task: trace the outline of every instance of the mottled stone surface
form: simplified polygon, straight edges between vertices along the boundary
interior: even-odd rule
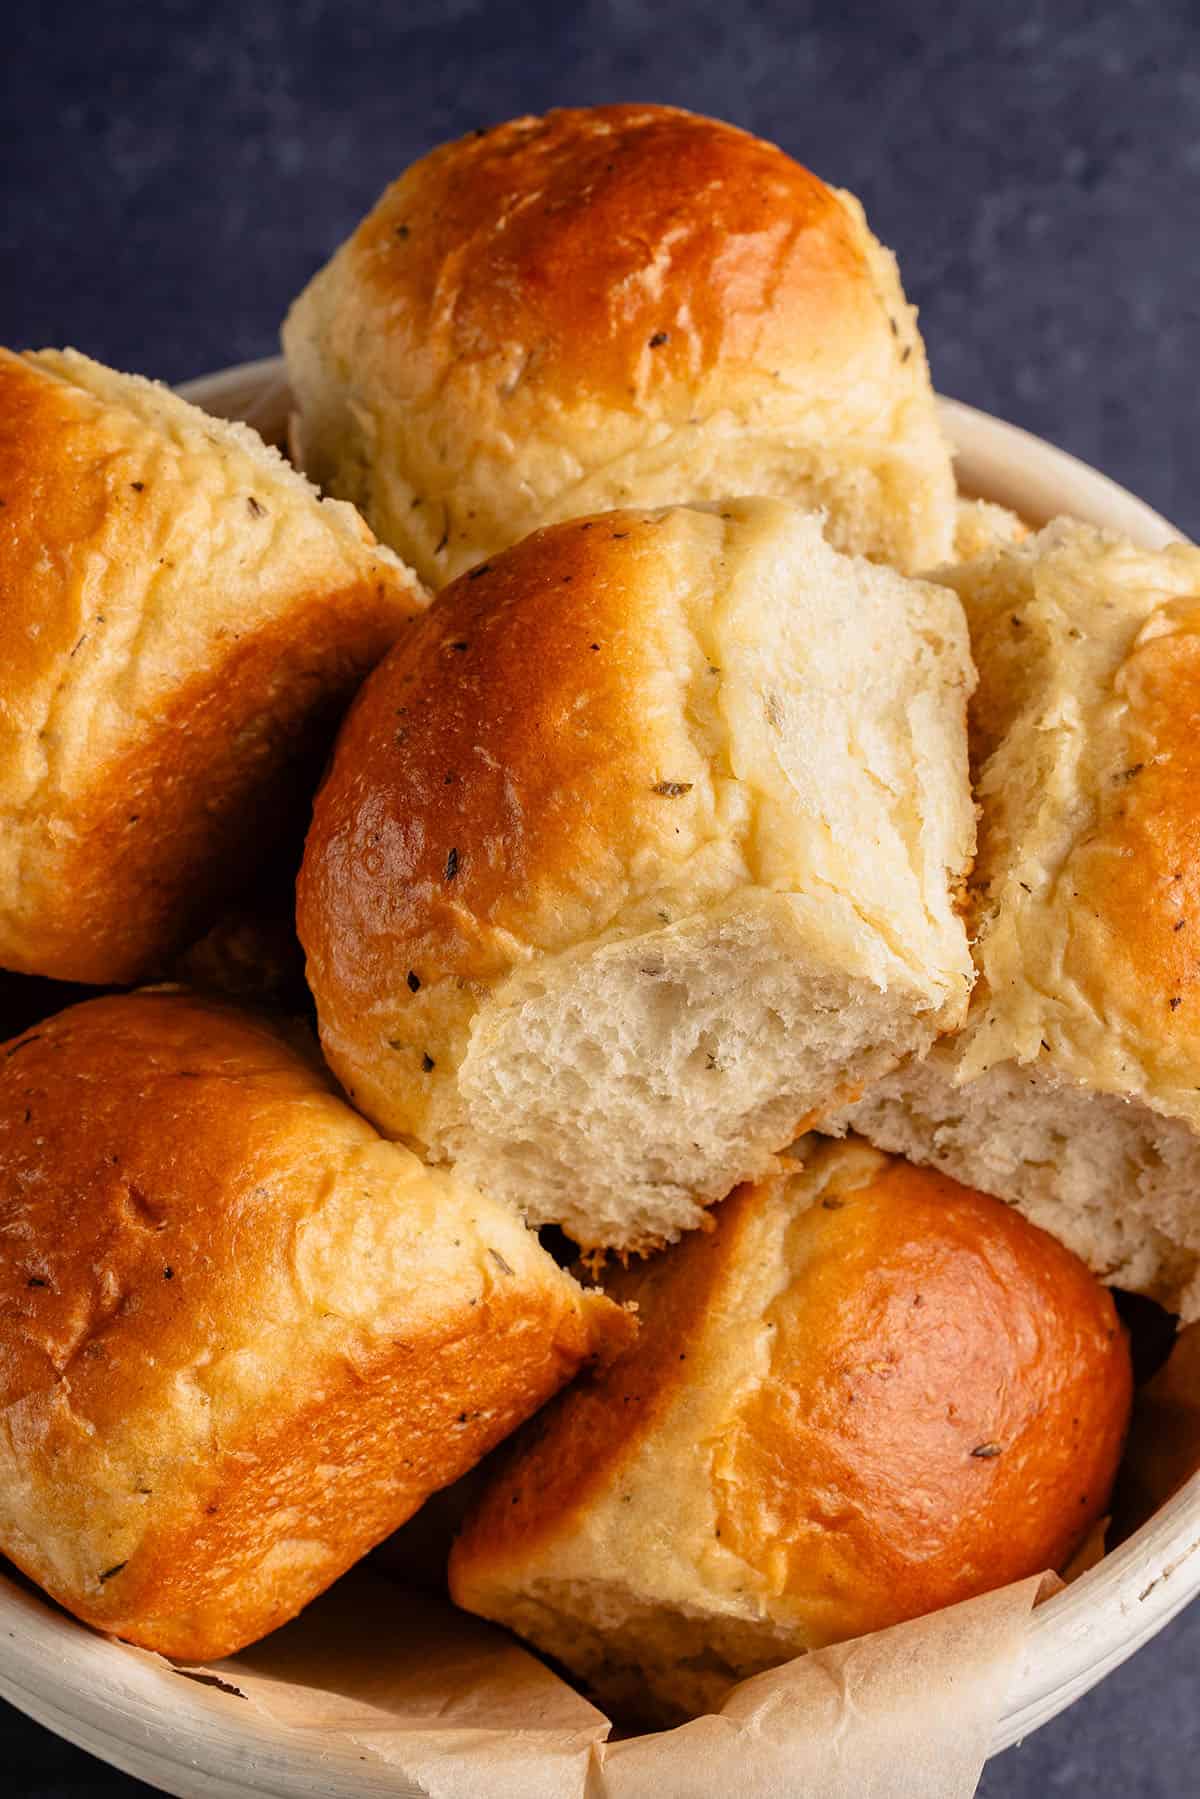
[[[69,342],[117,365],[176,380],[273,350],[283,307],[396,171],[434,141],[523,110],[623,98],[666,100],[726,116],[777,140],[824,175],[859,192],[878,233],[899,252],[908,291],[918,302],[939,388],[1029,427],[1103,468],[1195,536],[1200,530],[1191,441],[1200,339],[1200,22],[1191,0],[1101,8],[1075,0],[1001,7],[981,0],[870,6],[746,0],[735,7],[661,0],[525,0],[520,4],[456,0],[203,0],[47,0],[8,12],[0,41],[0,341],[20,347]],[[1200,1783],[1200,1606],[1061,1719],[989,1767],[981,1791],[990,1799],[1056,1794],[1185,1795]],[[139,1789],[0,1707],[0,1790],[19,1799],[134,1794]]]

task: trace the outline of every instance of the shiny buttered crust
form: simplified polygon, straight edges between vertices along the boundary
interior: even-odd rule
[[[0,1550],[74,1614],[103,1630],[173,1656],[196,1660],[228,1654],[280,1624],[544,1401],[610,1333],[627,1338],[627,1316],[564,1276],[512,1215],[383,1141],[332,1092],[316,1063],[249,1016],[173,992],[95,999],[51,1018],[0,1054]]]
[[[1061,520],[1032,538],[938,575],[958,591],[967,611],[981,681],[972,709],[972,753],[981,812],[976,904],[978,982],[966,1031],[952,1044],[869,1095],[851,1119],[869,1135],[1028,1207],[1108,1277],[1194,1315],[1200,1310],[1200,647],[1200,551],[1180,544],[1154,553],[1081,525]]]
[[[137,979],[208,923],[222,895],[271,845],[283,821],[301,818],[302,787],[346,699],[424,600],[417,582],[345,504],[326,502],[249,428],[216,421],[153,383],[113,372],[69,350],[19,357],[0,350],[0,647],[5,689],[0,714],[0,966],[72,980],[115,983]]]
[[[702,1206],[763,1169],[811,1118],[963,1018],[971,963],[955,900],[972,852],[974,823],[966,772],[965,708],[973,677],[961,608],[951,593],[831,551],[815,516],[779,500],[743,500],[712,508],[607,514],[550,528],[453,583],[368,682],[345,724],[315,809],[298,890],[298,920],[327,1057],[354,1101],[389,1134],[416,1142],[539,1222],[560,1222],[582,1246],[646,1250],[703,1221]]]
[[[1128,1348],[1110,1297],[1071,1254],[1001,1203],[853,1142],[816,1149],[803,1169],[739,1191],[715,1211],[715,1228],[612,1280],[611,1292],[640,1306],[639,1341],[606,1371],[577,1385],[518,1437],[451,1555],[451,1588],[458,1605],[503,1622],[574,1671],[609,1704],[666,1721],[716,1706],[728,1682],[812,1648],[881,1628],[1065,1561],[1104,1508],[1121,1449],[1132,1389]]]
[[[832,190],[777,148],[725,124],[666,107],[615,105],[522,118],[443,146],[410,167],[293,305],[282,336],[298,410],[295,445],[310,475],[327,490],[359,504],[376,530],[435,586],[547,523],[604,509],[766,493],[827,508],[832,542],[913,572],[949,556],[955,524],[950,455],[938,425],[922,342],[893,258],[874,238],[854,197]]]

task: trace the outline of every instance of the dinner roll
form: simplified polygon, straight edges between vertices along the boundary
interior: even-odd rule
[[[5,675],[0,720],[0,967],[96,984],[137,979],[205,927],[225,894],[269,856],[289,823],[302,827],[307,791],[342,705],[424,599],[416,581],[346,505],[326,503],[248,428],[216,421],[155,384],[108,370],[69,350],[20,357],[0,350],[0,650]]]
[[[640,1304],[639,1340],[604,1372],[572,1389],[516,1440],[451,1554],[451,1592],[460,1606],[504,1623],[567,1666],[605,1703],[628,1715],[666,1722],[717,1707],[729,1683],[806,1651],[906,1620],[1065,1561],[1104,1508],[1121,1449],[1132,1390],[1128,1350],[1110,1297],[1070,1253],[1001,1203],[855,1143],[817,1148],[804,1168],[740,1189],[715,1211],[715,1229],[611,1279],[611,1292]]]
[[[297,915],[327,1058],[354,1100],[387,1134],[415,1142],[536,1222],[559,1222],[581,1246],[644,1251],[703,1221],[703,1206],[763,1169],[811,1118],[962,1019],[971,963],[954,896],[972,853],[974,822],[966,775],[965,700],[973,677],[961,609],[954,595],[830,550],[815,516],[778,500],[744,500],[713,508],[615,513],[549,528],[451,585],[369,681],[348,717],[315,808],[299,884]]]
[[[0,1550],[78,1617],[108,1632],[184,1660],[228,1655],[287,1619],[439,1488],[457,1477],[561,1385],[596,1348],[629,1337],[627,1315],[565,1276],[510,1213],[381,1139],[332,1092],[318,1065],[253,1017],[173,991],[96,999],[57,1015],[0,1054]]]
[[[779,149],[728,125],[662,106],[612,105],[517,119],[435,149],[402,176],[293,305],[282,334],[298,415],[294,437],[305,468],[327,490],[360,505],[378,533],[436,586],[544,524],[605,509],[766,493],[827,509],[831,542],[914,571],[949,556],[955,520],[950,455],[938,423],[922,342],[893,258],[871,235],[857,200],[829,188]]]
[[[1019,1205],[1114,1284],[1149,1295],[1192,1318],[1200,1314],[1200,553],[1181,544],[1153,553],[1080,524],[1061,521],[1026,541],[942,574],[966,604],[981,679],[972,714],[972,743],[982,815],[975,912],[979,982],[963,1035],[868,1092],[850,1119],[867,1136]]]

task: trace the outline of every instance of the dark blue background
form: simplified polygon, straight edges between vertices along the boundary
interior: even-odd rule
[[[397,171],[429,145],[472,126],[555,104],[655,98],[722,115],[764,134],[863,198],[875,229],[899,254],[909,295],[919,304],[937,386],[1063,444],[1134,489],[1191,535],[1200,534],[1194,441],[1200,321],[1200,11],[1191,3],[1001,5],[991,0],[938,4],[680,4],[675,0],[372,3],[368,0],[92,0],[88,6],[27,1],[0,26],[0,340],[16,347],[71,343],[119,366],[175,380],[272,351],[286,303]],[[1200,1786],[1200,1606],[1059,1721],[988,1768],[981,1790],[989,1799],[1057,1794],[1185,1795]],[[21,1799],[134,1794],[139,1788],[0,1708],[0,1789]]]

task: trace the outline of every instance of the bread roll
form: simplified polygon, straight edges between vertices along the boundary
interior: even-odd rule
[[[96,999],[62,1013],[0,1051],[0,1550],[78,1617],[113,1634],[184,1660],[224,1656],[279,1625],[544,1401],[607,1337],[628,1337],[627,1316],[562,1273],[510,1213],[383,1141],[332,1092],[317,1065],[252,1017],[172,991]]]
[[[614,513],[547,529],[450,586],[369,681],[347,720],[314,812],[298,889],[298,923],[327,1057],[356,1104],[388,1134],[412,1140],[536,1222],[559,1222],[581,1246],[644,1251],[703,1221],[703,1206],[762,1169],[808,1120],[962,1019],[971,961],[954,900],[974,843],[963,725],[971,671],[961,610],[951,594],[831,551],[814,516],[777,500],[743,500],[715,508]]]
[[[814,1149],[805,1167],[741,1189],[715,1210],[715,1228],[612,1280],[613,1294],[638,1300],[643,1324],[636,1344],[596,1378],[585,1378],[516,1439],[450,1557],[451,1592],[461,1606],[507,1625],[570,1668],[605,1703],[642,1720],[667,1722],[717,1706],[729,1683],[807,1650],[891,1625],[1065,1561],[1105,1507],[1128,1415],[1131,1384],[1128,1348],[1110,1298],[1072,1255],[1003,1204],[855,1143]]]
[[[979,982],[962,1036],[868,1092],[850,1122],[872,1139],[1013,1202],[1075,1250],[1105,1280],[1149,1295],[1191,1319],[1200,1313],[1200,551],[1180,545],[1152,553],[1082,525],[1061,521],[1028,540],[942,574],[966,604],[981,679],[972,714],[972,742],[982,814],[975,909]]]
[[[5,673],[0,722],[0,966],[94,984],[137,979],[206,927],[222,898],[268,856],[290,820],[302,829],[307,791],[341,707],[424,599],[414,579],[347,506],[325,502],[248,428],[216,421],[153,383],[115,373],[69,350],[19,357],[0,350],[0,653]]]
[[[443,146],[417,162],[393,186],[293,305],[283,332],[303,466],[327,490],[359,504],[376,530],[436,586],[547,523],[632,504],[653,506],[755,493],[798,499],[827,510],[831,542],[913,571],[949,556],[955,521],[950,455],[939,427],[921,338],[892,257],[872,236],[856,199],[831,189],[778,149],[731,126],[664,106],[612,105],[521,118]]]

